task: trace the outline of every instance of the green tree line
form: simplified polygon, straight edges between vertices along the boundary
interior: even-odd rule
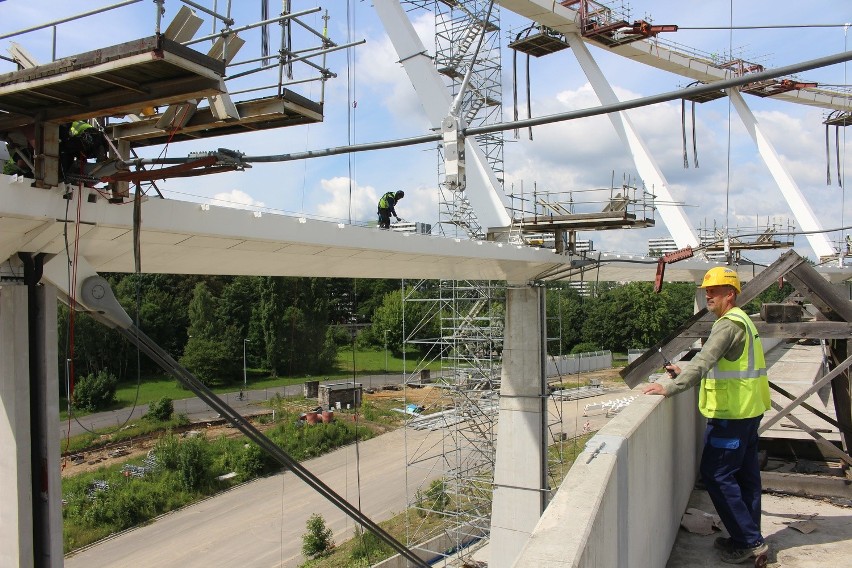
[[[232,277],[106,274],[120,303],[143,331],[207,384],[241,382],[244,348],[248,366],[276,376],[318,375],[335,369],[338,347],[352,343],[355,328],[358,348],[387,348],[398,357],[408,342],[438,339],[449,318],[445,304],[424,300],[438,298],[440,282],[401,290],[399,280],[369,280],[240,276]],[[692,315],[695,289],[693,283],[667,283],[660,294],[654,294],[650,283],[633,282],[624,284],[604,283],[592,285],[590,296],[582,296],[566,283],[549,283],[546,299],[548,350],[552,355],[606,349],[618,352],[650,346],[675,330]],[[156,366],[113,331],[78,312],[73,325],[75,376],[96,375],[106,370],[121,381],[137,377],[137,367],[143,376],[161,372]],[[62,372],[70,355],[69,311],[62,307],[59,319],[59,364]],[[789,285],[762,294],[770,301],[779,301],[789,293]],[[493,319],[502,322],[503,306],[495,301],[488,309]]]

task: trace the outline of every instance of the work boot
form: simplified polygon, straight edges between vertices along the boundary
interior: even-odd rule
[[[767,553],[769,549],[768,545],[765,542],[753,547],[741,549],[733,548],[721,552],[720,559],[724,562],[730,564],[738,564],[746,562],[763,554]]]
[[[720,536],[715,538],[714,543],[714,548],[725,551],[730,550],[734,548],[733,541],[731,537],[722,537]]]

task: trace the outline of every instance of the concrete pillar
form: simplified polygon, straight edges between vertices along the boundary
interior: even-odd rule
[[[56,290],[51,286],[32,287],[35,297],[30,302],[28,286],[16,284],[2,284],[0,288],[0,449],[0,566],[37,567],[61,567],[63,563],[59,437],[56,313]]]
[[[529,538],[545,507],[546,471],[545,431],[546,409],[544,366],[545,357],[544,288],[535,286],[510,284],[507,288],[502,372],[489,552],[489,568],[511,567]]]

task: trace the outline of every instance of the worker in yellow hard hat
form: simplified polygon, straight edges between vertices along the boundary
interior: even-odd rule
[[[752,321],[735,303],[742,287],[736,271],[726,267],[714,267],[705,274],[701,286],[705,291],[707,307],[717,318],[701,351],[682,369],[676,365],[667,366],[670,375],[644,387],[643,394],[672,396],[700,384],[698,409],[707,419],[700,470],[702,480],[730,536],[717,538],[715,542],[723,562],[735,564],[765,555],[769,551],[760,530],[761,504],[761,486],[758,456],[758,428],[764,412],[771,407],[763,348],[759,335]]]

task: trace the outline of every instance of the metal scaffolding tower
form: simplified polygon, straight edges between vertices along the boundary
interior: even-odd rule
[[[417,310],[421,321],[410,327],[406,324],[406,341],[432,354],[431,360],[441,359],[441,370],[432,382],[442,393],[429,410],[436,411],[411,421],[408,427],[441,432],[440,441],[421,447],[408,449],[407,462],[409,467],[429,469],[439,480],[409,496],[409,506],[418,510],[424,522],[409,527],[409,542],[420,544],[433,535],[426,531],[435,524],[425,520],[442,517],[442,532],[452,540],[455,549],[459,549],[489,533],[498,405],[497,395],[500,385],[505,297],[504,283],[481,281],[424,281],[405,289],[405,305],[424,302],[428,307]],[[418,337],[418,330],[433,329],[438,337]]]
[[[466,72],[472,67],[471,82],[464,95],[460,116],[468,126],[478,126],[502,122],[502,90],[499,7],[493,6],[489,17],[487,0],[436,0],[432,3],[435,16],[435,63],[439,73],[447,79],[447,86],[453,97],[457,95]],[[441,195],[439,201],[439,230],[446,234],[468,238],[484,238],[485,234],[463,192],[453,191],[441,184]],[[503,134],[499,132],[475,137],[498,181],[503,183]],[[443,180],[444,157],[439,156],[439,179]],[[482,44],[475,61],[474,56],[479,38],[484,33]]]

